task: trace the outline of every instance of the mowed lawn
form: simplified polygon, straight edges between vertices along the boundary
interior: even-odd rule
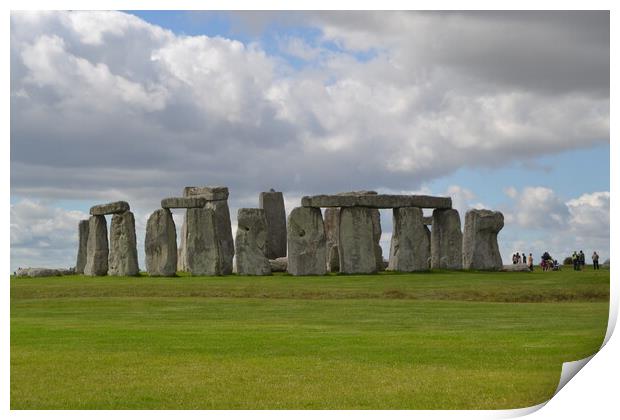
[[[550,398],[558,384],[562,363],[590,356],[599,349],[606,331],[609,300],[609,270],[574,272],[565,268],[562,272],[508,273],[446,272],[357,276],[292,277],[284,274],[267,277],[218,277],[134,278],[73,276],[35,279],[11,278],[11,409],[499,409],[517,408],[538,404]]]

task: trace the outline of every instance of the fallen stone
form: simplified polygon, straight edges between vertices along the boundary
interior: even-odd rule
[[[326,273],[326,243],[324,227],[321,211],[317,208],[302,207],[298,207],[293,209],[289,215],[287,223],[288,261],[287,271],[293,275],[322,275]]]
[[[404,207],[393,209],[393,230],[391,242],[388,270],[404,272],[424,271],[428,269],[428,260],[430,256],[430,244],[428,234],[428,228],[424,225],[422,209],[414,207]]]
[[[183,197],[199,196],[204,198],[208,201],[227,200],[229,196],[229,191],[227,187],[221,186],[206,186],[202,187],[184,187]]]
[[[259,196],[259,208],[264,209],[267,225],[267,243],[266,254],[269,259],[273,259],[286,256],[287,246],[286,214],[282,192],[268,191],[270,192],[261,192]]]
[[[235,246],[236,264],[236,272],[241,275],[270,275],[271,271],[269,260],[266,255],[267,223],[264,209],[240,208],[237,215],[238,226],[236,234]]]
[[[132,212],[128,211],[127,212],[113,215],[110,228],[110,245],[108,261],[108,275],[119,276],[134,276],[139,273],[135,227],[135,220]]]
[[[425,208],[452,208],[451,197],[437,197],[418,195],[395,195],[373,194],[365,194],[363,195],[326,195],[306,196],[302,198],[301,202],[303,207],[315,207],[319,208],[326,207],[359,207],[382,208],[414,207]]]
[[[170,198],[166,198],[161,200],[161,207],[165,209],[176,208],[201,208],[205,206],[207,202],[206,198],[202,197],[172,197]]]
[[[519,264],[515,264],[503,265],[501,271],[512,272],[530,272],[530,270],[527,264],[521,264],[523,263]]]
[[[499,250],[497,239],[498,232],[504,227],[504,218],[502,213],[488,210],[470,210],[466,213],[465,220],[465,226],[463,236],[463,269],[486,270],[499,270],[503,268],[503,264]]]
[[[124,201],[116,201],[118,202],[113,202],[105,204],[97,205],[90,208],[90,214],[94,216],[99,216],[111,214],[123,213],[130,210],[130,207],[128,203]]]
[[[327,258],[326,267],[328,272],[339,272],[339,266],[338,237],[339,233],[338,231],[340,220],[340,208],[327,208],[324,212],[324,227],[326,239]]]
[[[269,262],[271,268],[271,272],[285,272],[287,271],[288,259],[287,257],[281,257],[274,259],[270,259]]]
[[[185,245],[186,245],[184,266],[188,272],[194,275],[218,275],[222,274],[221,258],[221,252],[220,245],[216,236],[216,221],[215,210],[208,208],[189,208],[186,214],[186,227],[187,233]]]
[[[46,277],[61,276],[63,272],[59,269],[43,268],[19,268],[16,272],[16,277]]]
[[[340,209],[339,240],[340,272],[349,274],[370,273],[376,273],[377,269],[377,263],[375,245],[375,238],[373,222],[371,213],[365,208],[361,207],[345,207]]]
[[[460,217],[456,209],[435,209],[433,212],[433,217],[431,237],[431,268],[436,269],[442,269],[459,270],[463,268],[463,255],[462,251],[463,237],[461,230],[461,224]]]
[[[80,220],[78,227],[79,232],[78,245],[78,251],[75,269],[76,274],[83,274],[86,263],[87,255],[87,246],[89,227],[89,220]]]
[[[172,276],[176,275],[177,263],[177,254],[176,231],[175,224],[170,210],[166,209],[158,209],[151,214],[147,222],[145,240],[145,257],[146,269],[149,275],[154,276]]]
[[[108,255],[109,253],[108,246],[107,223],[105,217],[101,215],[94,215],[89,218],[89,230],[87,242],[87,257],[84,269],[84,274],[90,276],[102,276],[107,274],[108,270]]]

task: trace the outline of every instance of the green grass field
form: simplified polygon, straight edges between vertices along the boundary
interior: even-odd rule
[[[562,362],[584,358],[599,349],[606,331],[609,299],[609,270],[576,272],[566,270],[559,272],[511,273],[444,272],[358,276],[292,277],[284,274],[267,277],[228,277],[127,278],[74,276],[36,279],[11,278],[11,409],[480,409],[518,408],[540,403],[551,397],[558,383]]]

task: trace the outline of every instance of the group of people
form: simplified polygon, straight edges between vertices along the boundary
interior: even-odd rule
[[[522,253],[516,252],[518,253],[513,254],[512,259],[513,264],[527,264],[528,268],[532,271],[534,270],[534,261],[531,252],[527,258],[525,254],[526,253]]]
[[[557,260],[552,257],[546,250],[541,257],[541,261],[540,265],[543,271],[550,271],[548,270],[558,271],[561,267]],[[512,260],[513,264],[527,264],[530,271],[534,271],[534,262],[531,252],[527,258],[525,253],[517,252],[512,255]],[[576,250],[571,257],[574,270],[578,271],[583,269],[585,266],[585,255],[583,251],[578,252]],[[599,255],[595,250],[592,256],[593,270],[599,270]]]
[[[585,254],[581,249],[578,254],[577,251],[574,251],[572,257],[571,257],[573,265],[573,269],[576,271],[582,270],[585,266]],[[593,269],[598,271],[599,267],[599,257],[598,253],[594,250],[592,257]]]

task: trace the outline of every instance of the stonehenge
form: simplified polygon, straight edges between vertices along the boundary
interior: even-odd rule
[[[237,216],[238,226],[235,241],[235,253],[236,273],[243,275],[271,275],[271,268],[269,260],[266,255],[267,247],[267,221],[264,209],[252,208],[240,208]]]
[[[435,269],[450,269],[501,270],[503,266],[497,240],[498,233],[504,226],[503,214],[489,210],[471,210],[466,213],[463,232],[458,211],[452,208],[451,198],[413,195],[386,195],[371,191],[355,191],[330,195],[305,196],[301,200],[301,206],[293,209],[286,219],[283,194],[272,190],[259,194],[259,208],[238,209],[236,238],[233,242],[228,203],[229,192],[227,187],[184,187],[182,197],[170,197],[160,200],[161,208],[154,211],[148,218],[144,243],[146,272],[151,276],[175,276],[180,269],[192,275],[227,275],[234,271],[240,275],[269,275],[273,272],[287,272],[296,276],[325,274],[329,272],[347,274],[371,274],[385,269],[380,242],[382,232],[379,209],[391,208],[393,212],[393,229],[387,269],[392,271],[413,272]],[[118,201],[91,207],[89,219],[80,221],[76,265],[72,272],[92,276],[130,276],[139,274],[134,216],[127,201]],[[180,234],[181,245],[177,246],[176,226],[172,216],[172,209],[185,209],[185,215]],[[112,215],[109,233],[105,215]],[[432,216],[424,216],[425,208],[433,209]]]
[[[288,261],[287,270],[291,275],[322,275],[326,273],[326,242],[324,226],[320,208],[302,207],[295,207],[288,216],[287,227]]]
[[[177,268],[177,248],[175,224],[170,211],[167,207],[157,210],[151,214],[147,222],[145,240],[145,257],[146,269],[149,275],[154,276],[175,276]]]
[[[432,219],[431,243],[430,247],[431,251],[431,268],[436,269],[446,269],[457,270],[463,268],[463,257],[462,250],[463,236],[461,232],[461,222],[457,210],[453,209],[434,209]]]
[[[277,192],[272,189],[268,192],[261,192],[259,196],[259,208],[264,210],[267,224],[267,243],[266,254],[269,259],[274,259],[286,256],[287,246],[286,214],[285,209],[283,196],[282,192]]]
[[[388,270],[406,272],[421,271],[428,270],[428,260],[430,256],[430,244],[426,226],[423,221],[423,214],[421,209],[416,207],[402,207],[393,209],[393,232],[391,242]]]
[[[488,210],[469,210],[465,216],[465,223],[463,235],[463,269],[488,270],[498,270],[502,269],[503,265],[497,242],[497,235],[504,225],[504,218],[502,213]]]
[[[78,251],[75,269],[75,274],[83,274],[86,263],[87,253],[87,245],[89,229],[89,220],[80,220],[78,227],[79,238],[78,236]]]

